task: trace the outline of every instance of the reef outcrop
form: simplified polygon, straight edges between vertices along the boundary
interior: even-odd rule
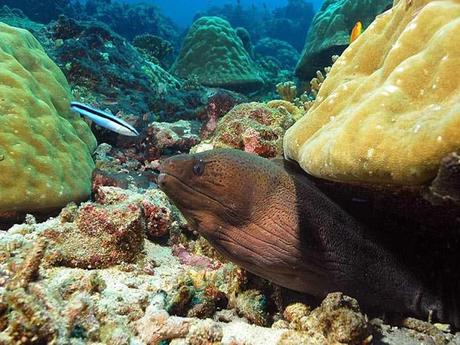
[[[80,95],[86,103],[85,95],[89,93],[98,95],[101,100],[109,106],[115,103],[117,110],[121,108],[128,112],[140,115],[149,112],[155,100],[172,89],[176,90],[180,86],[180,82],[158,65],[145,60],[141,53],[122,37],[114,32],[104,24],[91,22],[80,22],[62,15],[51,28],[52,36],[57,43],[57,47],[52,52],[70,83],[80,90],[85,90]]]

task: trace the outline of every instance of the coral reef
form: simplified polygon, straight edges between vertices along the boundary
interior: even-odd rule
[[[94,268],[106,267],[124,262],[132,262],[142,250],[145,229],[143,223],[141,206],[125,201],[126,196],[122,194],[116,194],[108,189],[116,187],[99,187],[97,199],[105,203],[101,205],[89,203],[83,204],[77,209],[64,209],[61,214],[61,226],[47,230],[44,235],[49,239],[50,243],[56,251],[49,260],[56,265],[62,265],[67,267]],[[118,204],[110,206],[114,201]]]
[[[133,40],[133,45],[137,48],[144,53],[148,60],[152,62],[157,64],[164,63],[165,58],[169,56],[173,51],[173,47],[171,43],[164,39],[158,36],[149,34],[137,35]]]
[[[214,132],[217,127],[218,120],[230,111],[233,107],[246,101],[246,98],[236,93],[221,89],[215,89],[208,92],[206,96],[207,100],[203,110],[198,113],[198,118],[203,122],[200,135],[202,139],[206,139]]]
[[[231,147],[254,153],[266,157],[273,157],[281,155],[282,151],[282,143],[284,132],[292,125],[294,121],[290,112],[283,107],[275,108],[271,108],[261,103],[254,102],[237,105],[218,122],[216,131],[209,141],[203,141],[204,145],[211,144],[210,146],[199,146],[194,150],[199,152],[204,147],[208,148],[212,147],[214,148]]]
[[[244,291],[238,294],[231,305],[234,304],[235,309],[238,314],[243,317],[250,321],[250,323],[260,326],[268,326],[268,316],[267,307],[268,303],[267,298],[259,291],[253,289]]]
[[[342,183],[312,178],[313,182],[341,206],[361,197],[374,207],[370,213],[388,212],[382,226],[390,243],[394,209],[385,206],[392,199],[406,219],[421,218],[421,229],[458,228],[459,185],[458,127],[458,62],[455,44],[458,33],[458,4],[447,0],[395,2],[395,9],[367,25],[390,1],[376,1],[371,12],[369,1],[327,0],[312,29],[303,59],[310,59],[307,74],[301,59],[297,70],[304,83],[294,83],[292,73],[312,15],[312,5],[303,0],[289,0],[286,6],[270,11],[261,7],[244,7],[239,3],[211,8],[207,14],[225,17],[231,24],[220,18],[201,18],[193,24],[174,68],[178,80],[158,65],[169,67],[178,48],[179,30],[152,5],[121,3],[115,0],[4,1],[15,8],[0,7],[0,20],[31,31],[69,79],[74,98],[112,112],[139,128],[141,136],[127,139],[92,125],[92,131],[102,143],[90,158],[96,143],[86,124],[67,109],[72,96],[64,77],[29,33],[0,24],[1,75],[0,120],[0,220],[14,211],[29,212],[46,205],[62,209],[59,216],[46,220],[27,215],[24,222],[0,232],[0,344],[248,344],[377,344],[460,343],[460,333],[453,335],[449,327],[412,319],[397,319],[391,327],[378,318],[368,321],[355,300],[340,293],[329,294],[319,307],[300,303],[297,295],[284,299],[284,291],[227,261],[188,225],[178,210],[156,186],[158,167],[167,155],[216,147],[233,147],[268,157],[281,156],[284,133],[295,121],[299,123],[288,133],[286,151],[320,177],[343,180],[349,175],[361,182],[418,183],[434,179],[430,185],[422,187],[424,202],[395,192],[389,200],[374,189],[367,193]],[[348,45],[348,32],[357,20],[363,20],[366,31],[331,68],[325,67],[333,49],[342,50]],[[442,252],[445,258],[456,246],[438,241],[420,252]],[[419,242],[419,237],[405,237],[398,231],[398,242]],[[68,201],[88,198],[91,192],[92,201],[64,206]],[[402,261],[410,261],[414,253],[408,249]],[[46,25],[30,21],[26,16],[41,22],[58,19]],[[360,203],[358,213],[368,212],[365,204]],[[247,97],[226,88],[250,93]],[[367,17],[355,17],[363,8]]]
[[[35,21],[42,23],[48,23],[52,20],[57,18],[59,14],[63,13],[65,10],[71,6],[71,0],[44,0],[40,1],[30,0],[4,0],[1,5],[6,5],[12,8],[17,8],[23,11],[26,16]]]
[[[324,2],[319,12],[317,12],[310,27],[302,54],[295,71],[297,76],[302,80],[308,80],[312,78],[317,70],[321,70],[329,64],[328,59],[334,55],[340,55],[349,44],[350,32],[357,21],[361,21],[366,29],[377,15],[391,7],[392,0],[329,0]]]
[[[77,20],[95,21],[105,23],[113,30],[131,41],[135,36],[145,34],[151,34],[159,36],[170,41],[176,42],[179,36],[179,30],[170,19],[162,15],[156,6],[149,4],[132,4],[109,0],[88,0],[82,4],[80,1],[64,0],[44,0],[40,1],[30,0],[3,0],[2,4],[22,10],[31,20],[45,24],[56,19],[62,14],[66,15]]]
[[[70,84],[85,88],[98,95],[107,107],[117,109],[121,108],[128,112],[140,115],[151,111],[152,104],[162,93],[166,93],[170,89],[176,89],[181,86],[177,80],[159,66],[144,60],[143,55],[121,37],[102,24],[87,22],[78,22],[72,19],[61,16],[51,29],[53,38],[62,42],[54,51],[53,55],[60,65]]]
[[[447,1],[421,1],[408,7],[401,1],[393,9],[379,16],[336,62],[323,84],[309,113],[287,131],[284,146],[286,156],[298,161],[304,170],[315,176],[333,180],[348,181],[358,181],[402,185],[414,185],[426,182],[435,177],[443,157],[459,148],[460,112],[455,102],[459,94],[460,76],[456,56],[459,47],[451,39],[460,33],[460,26],[457,20],[460,5]],[[431,16],[436,13],[436,20]]]
[[[321,87],[323,84],[327,76],[330,72],[332,68],[332,65],[337,61],[339,57],[338,55],[335,55],[331,57],[332,63],[330,66],[324,67],[323,71],[318,70],[317,72],[316,70],[316,77],[312,78],[309,83],[309,92],[306,91],[306,95],[308,96],[310,100],[312,100],[316,99]]]
[[[253,60],[254,57],[253,46],[251,40],[250,34],[249,33],[245,28],[241,27],[236,27],[235,31],[238,37],[239,37],[243,44],[243,46],[249,55]]]
[[[157,298],[149,305],[144,316],[136,322],[136,327],[143,341],[150,344],[155,344],[163,340],[168,340],[180,338],[186,338],[190,344],[196,343],[200,344],[204,343],[209,344],[217,339],[226,344],[236,343],[263,344],[354,344],[364,344],[369,343],[369,329],[366,318],[360,313],[356,303],[353,299],[339,294],[331,294],[323,302],[321,306],[316,309],[309,315],[302,318],[304,329],[289,330],[275,327],[270,329],[253,326],[249,328],[240,320],[233,320],[228,323],[217,322],[209,319],[202,321],[190,318],[171,316],[165,311],[165,301]]]
[[[178,57],[171,69],[172,73],[180,77],[185,77],[195,74],[201,84],[209,86],[221,87],[244,92],[249,92],[259,89],[263,83],[256,66],[245,49],[241,40],[228,22],[218,17],[202,17],[193,23],[185,39]]]
[[[311,332],[313,329],[317,334],[318,343],[359,345],[365,343],[370,335],[370,331],[367,323],[367,319],[360,311],[357,301],[340,293],[330,293],[323,301],[319,307],[314,310],[303,320],[299,320],[302,329]]]
[[[359,310],[356,301],[339,293],[330,294],[317,309],[313,309],[298,302],[285,307],[283,317],[270,326],[274,310],[267,307],[270,303],[269,295],[258,288],[262,284],[233,264],[220,262],[209,249],[203,240],[186,233],[177,232],[177,228],[185,225],[159,190],[137,191],[108,187],[99,187],[95,194],[98,202],[66,207],[58,217],[39,224],[29,215],[26,223],[16,225],[0,235],[0,343],[92,343],[121,344],[138,343],[157,344],[161,341],[169,341],[173,344],[209,344],[213,342],[269,345],[284,344],[368,344],[372,333],[375,340],[383,339],[390,345],[401,344],[403,340],[410,344],[417,344],[417,338],[429,342],[445,343],[458,341],[460,334],[455,337],[446,329],[439,331],[432,325],[415,320],[404,321],[399,328],[386,326],[381,320],[368,321]],[[144,250],[133,259],[128,257],[131,247],[118,247],[119,252],[123,250],[129,263],[123,261],[117,266],[102,268],[105,264],[98,261],[92,269],[70,268],[60,265],[63,241],[74,241],[76,252],[81,252],[86,242],[81,242],[81,233],[75,227],[62,233],[56,230],[77,222],[84,209],[90,207],[101,210],[128,210],[133,215],[147,200],[170,211],[172,221],[167,227],[176,237],[173,241],[188,235],[184,242],[186,247],[174,241],[171,247],[144,240]],[[99,226],[99,218],[86,213],[83,223],[94,221]],[[129,217],[122,217],[121,230],[131,223]],[[105,234],[92,233],[96,242],[100,236],[107,238]],[[103,246],[114,246],[116,241],[111,241]],[[99,255],[104,248],[94,248]],[[250,323],[265,324],[262,328]],[[147,219],[142,215],[144,225]]]
[[[87,0],[84,5],[75,4],[64,13],[78,20],[87,20],[103,22],[120,35],[130,40],[139,35],[146,34],[150,34],[155,35],[172,42],[176,43],[179,36],[179,30],[170,18],[165,17],[155,5],[147,3],[127,3],[119,1],[108,0]]]
[[[15,8],[11,8],[5,5],[2,7],[0,7],[0,22],[16,27],[20,28],[25,29],[32,33],[34,36],[41,44],[46,50],[46,44],[48,41],[47,39],[46,26],[42,24],[31,21],[20,9]]]
[[[201,140],[199,135],[200,123],[196,121],[187,121],[181,120],[176,122],[170,123],[153,122],[145,129],[145,137],[139,144],[139,150],[145,160],[152,161],[160,158],[161,155],[165,153],[176,152],[185,152],[195,145],[197,145]]]
[[[280,109],[281,108],[290,113],[295,121],[301,118],[308,110],[308,106],[309,102],[303,101],[305,95],[301,95],[299,98],[295,98],[293,102],[291,102],[284,100],[273,100],[268,102],[267,105],[268,107],[276,109]]]
[[[265,29],[262,36],[265,36],[286,42],[293,46],[297,51],[301,51],[303,47],[305,38],[314,16],[313,4],[304,0],[288,0],[286,6],[278,8],[274,10],[271,17],[264,25]]]
[[[195,19],[204,16],[217,16],[226,19],[234,27],[244,27],[250,34],[251,38],[255,40],[267,37],[273,39],[287,42],[289,46],[293,46],[295,51],[301,51],[307,31],[313,18],[314,13],[312,3],[302,0],[288,0],[285,6],[278,7],[271,11],[265,6],[245,6],[238,2],[235,5],[231,4],[226,4],[222,6],[212,6],[207,10],[196,15]]]
[[[90,155],[95,147],[95,140],[86,123],[70,111],[68,105],[70,101],[70,90],[65,78],[59,69],[47,56],[40,45],[29,32],[0,23],[0,53],[2,57],[0,72],[1,81],[0,118],[1,137],[0,142],[0,167],[2,171],[0,178],[0,217],[9,212],[29,212],[61,207],[71,200],[80,201],[86,199],[90,194],[91,174],[94,164]]]

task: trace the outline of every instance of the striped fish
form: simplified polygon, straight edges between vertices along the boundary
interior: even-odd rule
[[[92,107],[88,105],[77,102],[71,102],[70,106],[71,110],[75,111],[81,115],[86,117],[98,125],[102,127],[123,135],[130,136],[138,136],[139,134],[137,130],[132,126],[125,121],[117,117],[112,114]]]

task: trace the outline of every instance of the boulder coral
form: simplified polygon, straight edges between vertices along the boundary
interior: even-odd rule
[[[259,89],[263,83],[256,66],[245,49],[241,40],[235,31],[226,20],[218,17],[201,17],[193,23],[185,39],[178,57],[172,67],[172,73],[180,77],[186,78],[194,74],[200,83],[207,86],[221,87],[237,91],[250,92]]]
[[[460,2],[456,0],[419,1],[400,1],[389,11],[379,16],[355,42],[351,44],[333,66],[331,71],[321,88],[315,103],[308,113],[287,131],[284,143],[285,155],[298,161],[305,171],[315,176],[332,180],[404,185],[422,184],[435,177],[442,158],[460,147],[460,47],[457,42],[460,32]]]
[[[69,110],[69,105],[71,98],[70,89],[64,76],[57,66],[50,60],[37,40],[27,31],[0,23],[0,194],[0,217],[17,213],[37,211],[61,207],[70,201],[81,201],[89,196],[91,189],[91,175],[94,165],[91,154],[96,144],[95,139],[86,123]]]
[[[297,76],[303,80],[308,81],[315,75],[316,71],[328,66],[331,56],[342,53],[349,43],[350,33],[355,24],[360,20],[363,24],[364,28],[367,28],[376,16],[391,6],[392,0],[326,0],[323,4],[320,10],[316,14],[310,27],[302,54],[295,71]]]

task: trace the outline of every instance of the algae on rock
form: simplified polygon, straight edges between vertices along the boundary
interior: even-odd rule
[[[95,147],[96,141],[87,124],[77,115],[71,112],[69,106],[71,98],[70,89],[64,76],[57,66],[48,57],[39,43],[28,31],[0,23],[0,194],[0,216],[18,212],[30,212],[55,208],[63,206],[70,201],[81,201],[89,196],[91,188],[91,175],[94,165],[91,154]]]

